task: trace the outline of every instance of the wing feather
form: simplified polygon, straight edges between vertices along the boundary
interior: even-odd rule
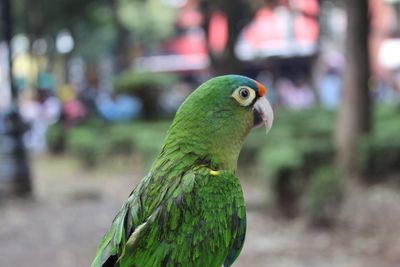
[[[228,172],[223,172],[217,177],[209,174],[210,169],[203,167],[197,167],[187,171],[169,183],[169,187],[158,189],[158,199],[146,199],[149,195],[156,196],[154,190],[147,194],[143,190],[133,192],[114,220],[110,230],[106,233],[91,267],[117,266],[121,267],[144,266],[214,266],[218,267],[224,264],[229,267],[240,253],[245,234],[245,215],[242,191],[238,179]],[[152,206],[151,210],[146,215],[147,206]]]

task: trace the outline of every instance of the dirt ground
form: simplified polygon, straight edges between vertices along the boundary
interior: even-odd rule
[[[124,160],[117,162],[110,167],[107,165],[95,171],[85,171],[75,162],[69,159],[42,156],[33,160],[35,197],[27,200],[14,200],[0,203],[0,267],[53,267],[90,266],[97,245],[123,201],[142,175],[134,170],[138,167]],[[267,197],[264,182],[255,178],[242,179],[248,210],[248,225],[246,241],[242,252],[234,266],[315,267],[400,267],[400,189],[387,186],[377,186],[366,189],[356,188],[349,194],[337,226],[331,230],[311,229],[304,218],[288,221],[274,216],[266,204]]]

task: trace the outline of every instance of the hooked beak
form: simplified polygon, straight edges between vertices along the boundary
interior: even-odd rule
[[[262,96],[255,102],[253,112],[254,118],[253,127],[257,127],[258,126],[262,123],[265,125],[266,129],[266,133],[268,133],[272,127],[274,116],[272,108],[269,102],[266,97]]]

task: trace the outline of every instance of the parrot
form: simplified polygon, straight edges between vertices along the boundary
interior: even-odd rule
[[[160,151],[148,172],[133,190],[117,214],[99,245],[91,266],[96,267],[200,266],[204,267],[223,266],[231,266],[239,255],[243,246],[246,232],[246,213],[243,193],[239,178],[235,176],[238,158],[245,139],[251,129],[263,123],[268,134],[273,122],[273,110],[266,97],[266,88],[260,83],[250,78],[234,74],[213,77],[201,85],[188,96],[177,111],[171,125],[168,130]]]

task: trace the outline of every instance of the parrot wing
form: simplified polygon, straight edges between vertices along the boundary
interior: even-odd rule
[[[97,252],[91,266],[94,267],[111,267],[115,264],[118,259],[118,255],[121,249],[122,245],[126,242],[127,236],[127,232],[132,230],[134,225],[127,225],[128,220],[128,213],[130,213],[129,201],[127,201],[118,213],[114,219],[111,226],[104,236],[97,250]],[[132,198],[131,201],[136,202]]]
[[[135,190],[117,215],[99,247],[97,254],[93,262],[92,267],[116,266],[120,267],[143,266],[220,266],[225,262],[225,266],[229,266],[238,256],[243,245],[245,230],[245,215],[242,191],[238,179],[228,172],[223,172],[217,177],[209,174],[210,168],[200,167],[188,171],[170,183],[169,187],[158,192],[161,196],[155,201],[146,202],[146,194],[138,195],[141,190]],[[149,213],[143,205],[152,207]]]
[[[245,237],[246,233],[246,218],[245,207],[243,206],[239,208],[242,209],[244,216],[238,220],[238,228],[237,235],[231,248],[226,258],[224,263],[224,267],[228,267],[232,265],[235,260],[236,260],[240,253],[244,244]]]
[[[142,224],[144,223],[142,219],[144,215],[141,191],[148,181],[149,176],[146,176],[142,181],[132,192],[129,197],[115,217],[110,227],[104,236],[97,250],[96,255],[90,267],[109,267],[116,266],[117,260],[123,249],[125,244],[132,233],[140,233],[141,229],[143,229]]]

